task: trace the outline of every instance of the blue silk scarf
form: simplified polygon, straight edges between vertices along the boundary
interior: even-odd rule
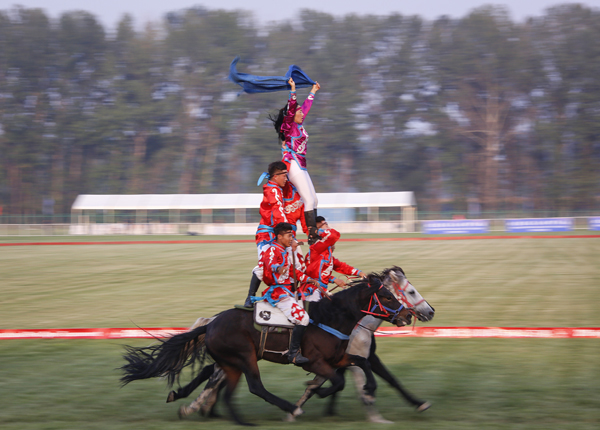
[[[241,86],[244,92],[249,93],[259,93],[281,91],[289,91],[291,88],[287,81],[292,77],[297,88],[303,88],[310,87],[316,83],[311,78],[296,65],[290,65],[288,70],[285,76],[258,76],[237,72],[236,65],[241,57],[236,57],[231,63],[230,68],[229,79],[233,82]]]

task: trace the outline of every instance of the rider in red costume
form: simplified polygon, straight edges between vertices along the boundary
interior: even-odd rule
[[[364,278],[366,275],[361,271],[339,260],[332,255],[336,244],[340,237],[340,233],[334,229],[330,228],[325,218],[320,216],[316,218],[320,239],[311,246],[306,258],[306,263],[307,267],[305,273],[312,278],[318,280],[320,285],[316,288],[314,285],[305,283],[300,289],[303,299],[307,301],[318,301],[327,293],[328,283],[334,283],[340,287],[346,286],[346,282],[340,278],[335,278],[332,274],[333,271],[349,276],[360,276]]]
[[[268,173],[269,181],[263,185],[263,198],[259,209],[261,220],[255,238],[259,261],[261,260],[263,251],[274,241],[273,227],[280,222],[289,222],[293,227],[295,235],[297,221],[300,220],[304,232],[308,232],[303,215],[303,201],[295,188],[287,179],[287,167],[281,160],[269,165]],[[252,297],[258,289],[263,276],[262,268],[258,265],[254,268],[247,298],[243,306],[252,307]],[[295,246],[294,250],[296,263],[299,270],[303,270],[304,259],[299,247]]]
[[[263,293],[263,299],[281,310],[285,315],[295,326],[293,330],[288,356],[289,362],[299,365],[307,363],[308,359],[302,356],[299,350],[303,333],[309,322],[308,314],[296,299],[294,293],[295,289],[294,284],[295,280],[308,284],[316,285],[317,282],[295,267],[291,254],[291,246],[294,239],[292,225],[288,223],[279,223],[274,227],[275,240],[263,253],[259,265],[263,270],[263,280],[268,287]]]
[[[284,206],[284,190],[288,183],[287,176],[288,172],[286,164],[280,161],[269,164],[268,171],[269,181],[263,185],[263,198],[259,208],[259,212],[261,216],[261,220],[259,224],[255,238],[258,247],[262,243],[274,240],[273,227],[280,222],[288,222],[288,218]]]

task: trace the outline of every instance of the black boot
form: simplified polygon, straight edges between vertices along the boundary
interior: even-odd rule
[[[308,244],[311,245],[320,239],[319,238],[318,231],[316,225],[316,210],[304,211],[305,221],[308,228]]]
[[[295,325],[295,326],[292,332],[290,346],[288,354],[288,361],[296,365],[300,366],[309,362],[311,360],[301,355],[300,348],[302,337],[307,326],[299,325]]]
[[[260,285],[261,281],[253,272],[249,288],[248,295],[246,300],[244,304],[244,307],[252,308],[254,306],[251,297],[255,295]]]

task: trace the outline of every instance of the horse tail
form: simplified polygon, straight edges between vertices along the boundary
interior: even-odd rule
[[[204,341],[207,325],[202,325],[190,331],[173,336],[166,341],[162,341],[158,344],[140,348],[126,346],[126,352],[123,356],[128,363],[120,368],[125,374],[120,380],[125,385],[135,380],[157,377],[166,377],[169,386],[173,385],[179,374],[184,368],[198,361],[202,364],[206,353]]]

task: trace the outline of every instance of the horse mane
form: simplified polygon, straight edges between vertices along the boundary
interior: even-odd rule
[[[351,282],[348,288],[330,296],[330,299],[324,298],[317,302],[311,302],[309,309],[309,316],[316,324],[321,323],[329,325],[334,325],[341,321],[346,321],[350,318],[354,317],[360,310],[357,300],[358,294],[369,287],[369,279],[380,277],[374,274],[370,274],[366,280],[362,279]]]
[[[404,271],[401,267],[397,266],[392,266],[391,268],[387,268],[382,271],[383,272],[378,273],[374,273],[372,274],[376,276],[382,281],[388,276],[390,272],[397,271],[401,272],[404,276],[405,277],[407,276],[406,275]]]
[[[359,279],[349,283],[349,287],[331,296],[330,299],[324,298],[317,302],[311,302],[309,309],[309,315],[315,323],[334,324],[342,320],[347,320],[349,316],[354,314],[360,311],[357,302],[356,297],[361,290],[368,288],[374,277],[382,282],[389,276],[390,272],[399,271],[406,277],[405,272],[398,266],[393,266],[380,272],[371,272],[366,279]]]

